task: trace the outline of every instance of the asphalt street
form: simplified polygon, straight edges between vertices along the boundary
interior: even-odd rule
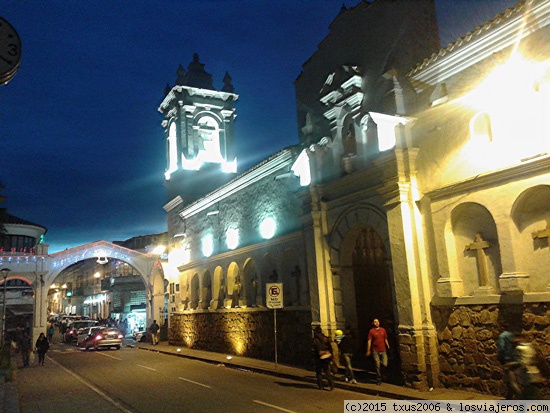
[[[227,368],[222,364],[214,364],[126,347],[120,350],[84,351],[65,345],[53,345],[44,366],[34,365],[17,371],[17,388],[20,400],[21,413],[50,412],[124,412],[128,413],[151,412],[216,412],[229,411],[252,412],[328,412],[343,411],[344,400],[383,400],[383,398],[353,392],[338,388],[331,392],[318,390],[315,384],[262,374],[244,369]]]

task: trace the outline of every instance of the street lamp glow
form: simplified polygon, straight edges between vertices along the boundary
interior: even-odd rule
[[[163,254],[166,249],[166,247],[162,245],[159,245],[154,248],[152,252],[155,255],[159,255]]]

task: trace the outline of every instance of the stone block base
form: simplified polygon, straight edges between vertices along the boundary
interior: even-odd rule
[[[529,279],[529,275],[526,273],[521,273],[503,273],[499,278],[499,282],[500,288],[503,293],[516,293],[516,294],[528,292]]]
[[[437,282],[436,287],[438,296],[444,298],[448,298],[459,297],[464,295],[464,291],[463,284],[462,280],[453,280],[449,278],[440,278]]]

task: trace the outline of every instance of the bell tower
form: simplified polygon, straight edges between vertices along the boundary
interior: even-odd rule
[[[184,205],[188,205],[232,179],[237,171],[237,162],[234,150],[234,128],[235,112],[234,103],[238,98],[231,83],[231,78],[227,72],[223,80],[224,84],[220,92],[213,87],[212,75],[205,71],[204,64],[200,63],[199,56],[195,53],[186,70],[180,65],[177,71],[176,84],[172,87],[167,85],[164,98],[158,109],[164,116],[162,123],[166,145],[166,157],[165,184],[167,188],[169,201],[180,195]]]

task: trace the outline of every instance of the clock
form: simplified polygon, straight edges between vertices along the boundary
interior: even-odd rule
[[[0,85],[5,85],[14,77],[19,67],[21,58],[21,41],[18,34],[11,24],[1,17],[0,18]]]

